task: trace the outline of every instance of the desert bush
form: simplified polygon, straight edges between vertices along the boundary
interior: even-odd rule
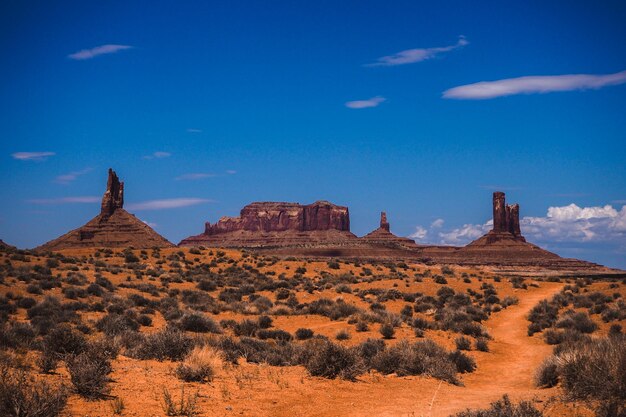
[[[460,350],[471,350],[471,340],[465,337],[462,336],[455,339],[455,344],[457,349]]]
[[[550,356],[544,360],[537,370],[535,374],[535,384],[539,387],[545,388],[549,388],[555,386],[558,382],[558,376],[557,361],[554,356]]]
[[[168,359],[175,361],[180,360],[186,356],[193,346],[193,340],[178,329],[172,327],[168,327],[158,332],[143,336],[142,340],[138,342],[137,346],[129,352],[130,356],[139,359],[155,359],[160,361]]]
[[[179,326],[180,328],[186,331],[190,331],[200,333],[207,333],[207,332],[219,334],[222,333],[222,330],[218,323],[211,318],[203,314],[199,313],[187,313],[180,319]]]
[[[358,332],[364,332],[369,330],[369,328],[367,322],[360,320],[356,322],[355,326],[355,330]]]
[[[381,325],[380,330],[381,335],[386,339],[392,339],[395,333],[395,330],[392,324],[388,323],[385,323]]]
[[[563,342],[564,338],[564,333],[561,331],[554,329],[550,328],[545,331],[543,335],[544,336],[544,340],[547,344],[552,345],[557,345]]]
[[[301,340],[306,340],[312,338],[314,334],[313,330],[306,328],[298,328],[295,333],[296,339]]]
[[[284,342],[292,340],[292,335],[288,332],[278,329],[261,329],[255,334],[258,338],[263,340],[268,339],[272,339],[280,341],[284,341]]]
[[[35,305],[36,305],[36,300],[30,297],[25,297],[20,299],[17,303],[17,307],[27,309],[29,309]]]
[[[475,342],[475,346],[476,350],[484,352],[489,352],[488,341],[486,338],[477,338]]]
[[[569,329],[574,329],[582,333],[591,333],[595,331],[598,327],[596,323],[592,321],[586,312],[577,312],[570,310],[565,312],[561,318],[556,322],[556,327],[560,328]]]
[[[272,327],[273,320],[270,317],[266,315],[263,315],[258,318],[258,323],[260,328],[263,329],[267,329],[271,327]]]
[[[541,331],[554,325],[558,316],[558,306],[546,300],[543,300],[532,308],[529,314],[528,319],[531,323],[528,328],[528,335],[531,336],[535,333]]]
[[[50,331],[43,339],[43,344],[50,353],[59,354],[57,355],[79,354],[85,351],[87,347],[87,341],[84,335],[74,330],[68,324],[61,324]]]
[[[424,374],[456,384],[459,383],[456,377],[457,368],[450,358],[445,349],[430,340],[419,341],[412,344],[405,340],[402,340],[395,345],[387,349],[381,351],[372,358],[372,367],[380,372],[384,374],[396,373],[398,375],[419,375]]]
[[[455,365],[458,373],[466,373],[473,372],[476,368],[476,364],[474,359],[470,356],[466,354],[459,350],[457,350],[450,353],[449,356],[450,359]]]
[[[304,365],[308,372],[313,376],[318,376],[333,379],[337,377],[348,380],[355,380],[358,375],[363,371],[358,357],[354,351],[334,343],[327,340],[318,339],[307,342],[304,348],[310,352]]]
[[[619,336],[603,339],[597,339],[582,343],[573,344],[565,351],[557,355],[558,373],[564,391],[570,399],[594,402],[598,404],[596,415],[604,417],[615,416],[623,416],[626,410],[626,337]]]
[[[343,329],[338,332],[337,333],[335,336],[336,339],[341,341],[342,340],[347,340],[351,338],[350,334],[347,330]]]
[[[127,310],[127,314],[111,313],[108,314],[96,322],[96,328],[108,336],[114,336],[130,330],[131,331],[136,331],[139,329],[140,325],[130,313]]]
[[[87,351],[74,356],[69,357],[66,362],[71,381],[77,393],[82,396],[89,399],[94,399],[101,398],[109,392],[107,385],[108,379],[108,374],[110,371],[110,363],[104,358],[91,354]]]
[[[503,398],[491,404],[490,408],[481,410],[468,410],[455,414],[454,417],[543,417],[543,413],[535,408],[530,402],[525,401],[515,404],[511,402],[507,395],[504,395]]]
[[[29,323],[25,323],[10,321],[10,322],[0,325],[0,348],[10,348],[17,349],[24,348],[29,349],[33,344],[36,336],[35,331]]]
[[[67,389],[63,386],[54,386],[44,381],[37,380],[30,376],[23,370],[17,370],[4,366],[0,367],[0,415],[8,417],[55,417],[60,415],[66,404],[67,400]]]
[[[249,319],[245,319],[238,323],[234,326],[233,330],[236,336],[244,336],[251,337],[255,335],[260,328],[258,321]]]
[[[220,352],[214,348],[206,346],[195,347],[176,368],[176,375],[182,380],[186,382],[198,382],[211,381],[214,377],[218,370],[222,365],[222,357]]]

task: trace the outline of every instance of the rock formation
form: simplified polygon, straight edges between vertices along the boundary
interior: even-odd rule
[[[249,204],[242,209],[239,217],[222,217],[216,224],[206,223],[204,233],[184,239],[180,242],[180,246],[211,245],[239,247],[274,246],[317,244],[323,244],[331,242],[340,242],[356,238],[350,231],[349,211],[347,207],[338,206],[326,201],[318,201],[312,204],[302,205],[297,203],[275,202],[257,202]]]
[[[61,236],[35,249],[52,251],[56,250],[97,247],[114,248],[127,247],[131,246],[135,248],[170,247],[174,246],[145,223],[123,209],[124,197],[124,183],[120,182],[115,172],[109,168],[107,186],[102,201],[100,214],[84,225]]]
[[[487,234],[471,244],[493,244],[499,242],[510,240],[525,242],[525,238],[521,235],[519,216],[519,204],[507,205],[505,202],[505,193],[497,191],[493,193],[493,229]]]
[[[394,246],[401,248],[417,248],[416,242],[411,239],[397,236],[390,232],[390,226],[385,212],[381,212],[379,228],[362,237],[361,240],[369,244],[385,246],[387,247]]]

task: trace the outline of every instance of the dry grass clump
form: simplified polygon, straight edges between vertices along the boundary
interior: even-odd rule
[[[223,364],[223,360],[221,352],[214,348],[207,346],[203,346],[194,348],[176,369],[176,375],[182,380],[186,382],[204,382],[211,381]]]
[[[507,395],[504,395],[501,399],[491,404],[489,409],[475,410],[468,410],[455,414],[454,417],[542,417],[543,413],[535,408],[529,401],[523,401],[517,404],[512,403]]]
[[[67,401],[67,390],[63,386],[55,387],[41,380],[36,380],[32,377],[28,376],[24,370],[15,370],[5,365],[0,368],[0,415],[8,417],[22,417],[26,416],[49,417],[59,416]]]

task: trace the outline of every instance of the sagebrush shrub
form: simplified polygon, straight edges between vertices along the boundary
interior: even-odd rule
[[[504,395],[503,398],[491,404],[488,409],[478,410],[468,410],[455,414],[454,417],[543,417],[543,413],[535,408],[529,401],[523,401],[517,404],[512,403],[507,395]]]
[[[23,370],[18,370],[12,369],[3,365],[0,369],[0,415],[8,417],[55,417],[60,415],[66,404],[67,400],[67,389],[63,386],[54,386],[44,381],[37,380],[30,376]]]

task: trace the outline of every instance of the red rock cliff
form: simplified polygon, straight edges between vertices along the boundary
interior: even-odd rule
[[[338,206],[326,201],[319,201],[305,206],[297,203],[273,202],[257,202],[249,204],[242,209],[239,217],[223,217],[216,224],[205,223],[205,235],[214,235],[242,230],[246,231],[277,232],[290,230],[297,231],[314,231],[333,230],[350,231],[349,213],[347,207]]]

